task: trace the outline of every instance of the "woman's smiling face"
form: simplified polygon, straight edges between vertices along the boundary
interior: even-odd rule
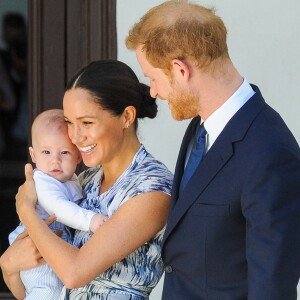
[[[110,111],[104,109],[98,104],[93,96],[87,90],[79,88],[75,88],[65,92],[63,104],[65,119],[68,125],[68,134],[73,143],[77,146],[81,153],[84,164],[89,167],[94,167],[101,164],[109,163],[114,157],[118,156],[124,137],[123,131],[124,125],[121,117],[113,115]]]

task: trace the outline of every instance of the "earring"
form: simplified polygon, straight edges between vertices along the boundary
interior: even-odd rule
[[[131,126],[129,124],[126,124],[126,129],[127,129]]]

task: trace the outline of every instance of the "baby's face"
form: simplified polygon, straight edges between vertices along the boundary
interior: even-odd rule
[[[30,153],[32,160],[36,165],[38,169],[52,177],[62,182],[64,182],[70,179],[76,170],[77,164],[81,161],[81,157],[79,152],[75,145],[71,142],[67,134],[67,130],[63,131],[51,130],[51,129],[42,134],[41,134],[36,138],[34,143],[33,148],[30,148]]]

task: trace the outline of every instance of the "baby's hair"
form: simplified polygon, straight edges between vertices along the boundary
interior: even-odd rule
[[[67,125],[64,118],[64,114],[62,109],[50,109],[52,110],[47,110],[39,114],[34,120],[31,130],[32,139],[33,141],[36,137],[37,133],[45,131],[44,132],[46,133],[51,127],[51,129],[62,130],[67,129]]]

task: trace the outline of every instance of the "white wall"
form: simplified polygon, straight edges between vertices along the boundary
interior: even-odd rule
[[[207,0],[195,1],[197,3],[216,8],[217,15],[221,16],[228,29],[228,44],[231,57],[237,68],[252,83],[258,85],[266,101],[280,113],[300,144],[300,126],[298,121],[300,112],[300,23],[299,18],[300,4],[299,0],[288,0],[284,1],[274,0],[263,1],[259,0]],[[159,113],[156,119],[142,121],[140,125],[140,139],[154,156],[163,161],[173,172],[181,140],[188,122],[178,122],[173,120],[165,102],[159,101]],[[163,2],[158,0],[118,0],[117,6],[118,54],[118,59],[131,66],[141,80],[147,83],[147,79],[144,78],[135,57],[134,53],[126,49],[124,41],[130,27],[150,8]],[[151,300],[159,300],[161,292],[161,281],[159,285],[154,291]]]
[[[158,115],[154,120],[146,119],[140,121],[139,126],[140,126],[139,135],[142,142],[153,155],[167,165],[172,172],[175,168],[175,164],[181,140],[186,128],[188,121],[178,122],[173,120],[169,111],[167,103],[159,100],[158,102],[159,110]],[[126,63],[133,68],[140,80],[149,84],[148,79],[144,77],[136,60],[134,52],[127,49],[124,42],[126,36],[130,27],[150,8],[163,2],[158,0],[144,0],[140,1],[130,0],[119,0],[117,3],[117,23],[118,45],[118,59]]]

